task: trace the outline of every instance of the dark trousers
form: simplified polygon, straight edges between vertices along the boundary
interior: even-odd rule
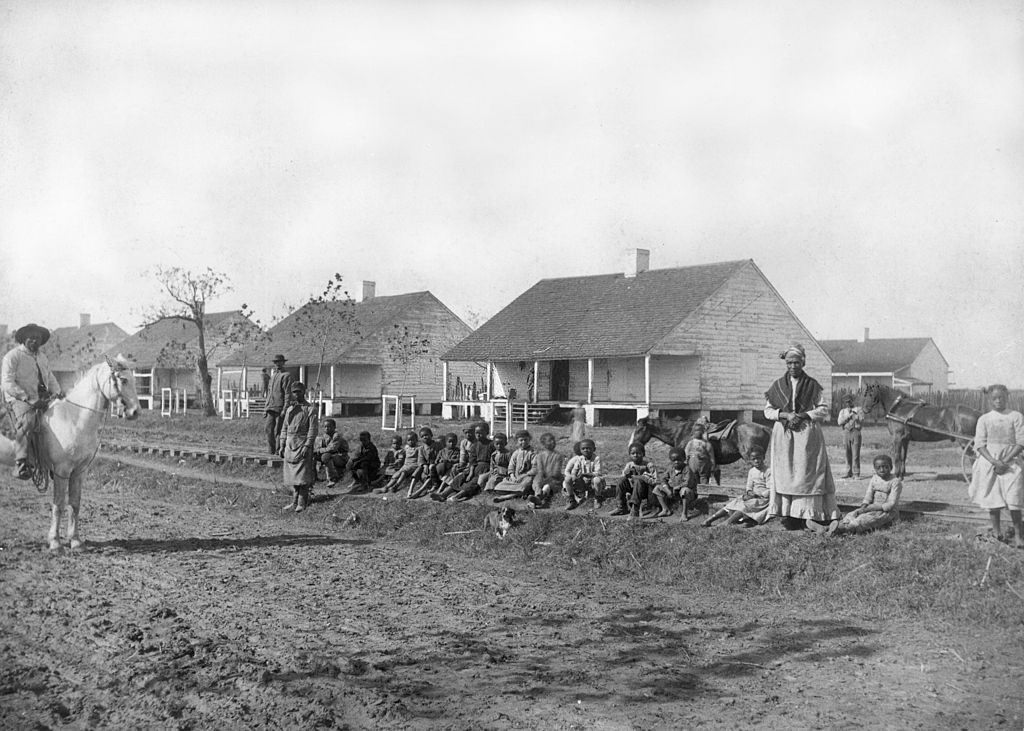
[[[847,468],[847,472],[856,476],[860,477],[860,455],[862,439],[861,430],[854,430],[844,431],[844,438]]]
[[[628,503],[638,507],[642,503],[648,500],[651,487],[649,484],[635,477],[622,477],[617,484],[616,491],[616,496],[621,508],[625,509]]]
[[[283,419],[280,413],[268,410],[265,414],[265,431],[269,452],[273,454],[277,453],[279,432],[283,424]]]

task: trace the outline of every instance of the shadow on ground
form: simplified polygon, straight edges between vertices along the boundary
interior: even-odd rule
[[[186,538],[166,540],[140,539],[116,539],[107,541],[87,542],[85,547],[90,550],[105,551],[122,551],[130,553],[169,553],[191,551],[241,550],[255,548],[302,546],[367,545],[373,541],[362,539],[343,539],[321,535],[307,535],[285,534],[274,536],[262,536],[243,538]]]

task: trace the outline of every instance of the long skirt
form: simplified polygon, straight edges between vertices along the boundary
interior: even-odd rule
[[[891,525],[894,521],[895,517],[892,512],[873,511],[863,513],[857,516],[846,515],[840,523],[840,528],[848,532],[855,533],[864,533]]]
[[[738,512],[759,524],[765,523],[769,518],[769,497],[758,497],[750,498],[745,500],[741,495],[728,501],[723,507],[730,512]]]
[[[1024,510],[1024,473],[1019,458],[1010,463],[1010,470],[1002,475],[996,474],[993,464],[980,455],[974,463],[969,491],[970,499],[978,506],[989,510],[1007,508],[1011,510]],[[1013,445],[988,444],[989,454],[1002,455]]]
[[[812,520],[822,522],[840,518],[835,492],[835,485],[821,428],[816,422],[809,422],[799,431],[788,430],[781,422],[776,422],[772,434],[770,445],[771,458],[769,514],[778,516]]]

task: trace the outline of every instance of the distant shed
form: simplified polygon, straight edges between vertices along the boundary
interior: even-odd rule
[[[105,353],[129,336],[122,328],[111,322],[92,324],[90,314],[82,313],[78,326],[61,327],[53,330],[50,339],[43,348],[48,358],[51,368],[64,391],[68,392],[89,368],[102,360]]]
[[[931,337],[909,338],[871,338],[869,329],[865,328],[863,340],[821,340],[820,344],[834,361],[832,376],[833,387],[857,391],[873,383],[879,383],[904,390],[913,395],[925,394],[934,391],[946,391],[949,386],[949,365]]]
[[[516,398],[547,406],[569,407],[583,401],[590,423],[631,420],[653,412],[753,419],[763,410],[765,389],[785,371],[778,353],[793,340],[807,347],[807,369],[830,393],[832,361],[751,259],[658,270],[647,269],[649,253],[636,249],[632,267],[625,273],[541,280],[442,357],[450,366],[467,361],[487,364],[485,400]],[[444,414],[478,408],[453,391],[449,380]]]

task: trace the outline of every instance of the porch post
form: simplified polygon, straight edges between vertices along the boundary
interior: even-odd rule
[[[593,387],[594,365],[594,359],[589,357],[587,362],[588,370],[588,376],[587,399],[588,404],[593,402]]]
[[[644,361],[645,379],[645,403],[649,409],[651,402],[650,364],[651,362],[651,355],[647,354]]]
[[[448,395],[448,361],[442,361],[443,394],[443,401],[449,400]]]
[[[538,392],[539,370],[539,361],[534,360],[534,364],[533,373],[534,377],[533,382],[533,387],[532,402],[536,403],[538,400]]]
[[[243,394],[247,394],[247,367],[243,365],[241,372],[241,389],[240,389]]]
[[[488,359],[486,369],[486,391],[488,400],[492,400],[494,398],[494,394],[492,386],[492,381],[493,371],[492,362]]]
[[[335,398],[335,365],[331,364],[329,368],[330,386],[329,392],[332,400]]]
[[[219,365],[217,368],[217,394],[221,394],[222,378],[222,374],[223,370]]]

